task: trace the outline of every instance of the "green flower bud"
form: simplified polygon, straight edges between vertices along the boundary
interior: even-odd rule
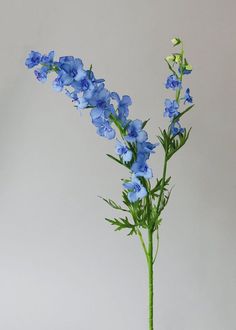
[[[181,40],[178,38],[174,38],[172,39],[171,40],[171,41],[174,47],[175,46],[176,46],[181,43]]]
[[[181,54],[175,54],[175,62],[177,63],[181,63],[182,62],[182,58]]]
[[[166,57],[166,60],[169,61],[174,61],[175,60],[175,56],[174,55],[170,55]]]
[[[185,69],[191,71],[192,70],[192,66],[189,64],[188,63],[185,67]]]

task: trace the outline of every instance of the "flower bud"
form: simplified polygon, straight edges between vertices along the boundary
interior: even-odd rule
[[[174,61],[175,60],[175,56],[174,55],[170,55],[166,57],[166,60],[169,61]]]
[[[181,54],[175,54],[175,62],[177,63],[181,63],[182,62],[182,58]]]
[[[171,40],[171,41],[174,47],[175,46],[176,46],[181,43],[181,40],[178,38],[174,38],[172,39]]]

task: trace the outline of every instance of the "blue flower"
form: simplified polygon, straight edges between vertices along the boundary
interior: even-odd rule
[[[72,84],[71,85],[75,90],[77,92],[81,92],[86,93],[86,97],[89,98],[92,96],[92,91],[93,91],[95,87],[89,76],[89,72],[82,69],[80,69],[77,74]]]
[[[128,147],[124,145],[119,141],[117,139],[116,146],[116,153],[123,159],[124,163],[131,161],[132,157],[132,152]]]
[[[132,102],[131,98],[127,95],[124,95],[121,100],[120,97],[116,92],[112,92],[111,94],[111,98],[115,100],[117,102],[118,106],[118,113],[117,117],[118,119],[121,123],[123,127],[127,124],[127,118],[129,114],[129,110],[128,108],[132,103]]]
[[[137,177],[143,177],[147,179],[149,179],[153,176],[151,168],[149,168],[146,162],[146,161],[149,157],[150,154],[144,153],[138,153],[136,161],[132,164],[131,170],[135,175]]]
[[[89,78],[92,82],[93,83],[99,84],[105,82],[105,80],[100,78],[101,79],[96,79],[92,70],[90,69],[86,71],[88,72],[87,73]]]
[[[141,143],[147,140],[148,138],[147,132],[142,129],[142,121],[138,119],[131,121],[128,126],[127,131],[128,134],[125,136],[125,140],[132,143],[133,142],[139,142]]]
[[[105,87],[103,83],[94,89],[94,90],[90,98],[89,99],[89,104],[93,107],[103,111],[110,107],[110,93]]]
[[[147,141],[140,143],[137,144],[137,150],[138,154],[140,153],[144,153],[150,155],[151,153],[155,153],[154,149],[155,149],[158,144],[153,144]],[[149,157],[148,155],[148,157],[147,160]]]
[[[97,127],[97,133],[101,136],[103,136],[109,139],[113,139],[115,136],[115,132],[113,128],[111,126],[110,116],[113,112],[114,114],[114,109],[112,105],[110,103],[110,94],[108,90],[104,88],[104,84],[102,83],[93,90],[92,96],[88,101],[90,106],[94,107],[93,108],[90,113],[91,119],[92,119],[92,123]]]
[[[149,142],[146,141],[141,143],[137,143],[137,157],[131,168],[132,172],[138,177],[143,177],[147,179],[149,179],[153,176],[151,168],[149,168],[146,162],[149,158],[151,153],[155,153],[154,152],[155,147],[159,144],[153,144]]]
[[[97,126],[97,134],[110,140],[114,138],[115,138],[116,133],[114,129],[111,126],[111,125],[110,121],[104,118],[100,117],[98,117],[92,121],[95,126],[96,128]]]
[[[177,120],[176,122],[172,122],[170,126],[171,134],[174,136],[178,134],[180,134],[184,133],[185,129],[181,127],[180,123]]]
[[[29,68],[33,68],[33,67],[38,65],[40,62],[41,58],[41,54],[39,52],[31,51],[27,58],[25,62],[25,65]]]
[[[65,92],[66,95],[70,98],[71,98],[72,102],[73,102],[75,107],[79,109],[86,109],[84,108],[88,107],[88,100],[86,100],[83,96],[79,96],[77,92],[75,90],[71,92],[70,91],[66,89]]]
[[[47,78],[47,75],[50,70],[48,69],[50,68],[44,67],[40,67],[42,68],[38,70],[34,70],[34,73],[38,81],[42,82],[42,83],[46,82]]]
[[[147,195],[147,192],[145,188],[141,183],[139,179],[135,177],[132,177],[132,181],[127,182],[123,184],[123,187],[128,190],[129,190],[128,194],[128,198],[130,202],[135,202],[143,198]]]
[[[65,56],[59,58],[59,62],[55,64],[57,64],[59,70],[57,79],[56,80],[55,84],[52,84],[56,87],[56,91],[58,86],[62,87],[71,85],[79,71],[83,66],[83,64],[81,60],[72,56]]]
[[[182,84],[180,80],[174,75],[170,75],[167,79],[165,86],[167,89],[171,88],[173,90],[181,89],[182,88]]]
[[[178,115],[179,114],[178,110],[179,106],[177,102],[175,100],[171,101],[170,99],[166,99],[165,102],[165,107],[164,116],[167,117],[172,118]]]
[[[186,102],[191,103],[193,102],[192,96],[190,94],[190,90],[188,87],[185,92],[184,99],[184,105]]]
[[[60,75],[60,73],[55,80],[54,80],[52,85],[54,89],[55,90],[59,92],[63,90],[64,85]]]
[[[43,55],[41,58],[40,63],[44,65],[52,65],[53,63],[53,61],[55,53],[54,51],[50,51],[48,55]]]

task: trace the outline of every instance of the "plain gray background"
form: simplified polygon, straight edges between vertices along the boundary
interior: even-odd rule
[[[5,330],[134,330],[147,330],[147,277],[145,259],[138,240],[116,232],[103,219],[116,214],[96,196],[101,195],[120,200],[121,186],[120,179],[128,174],[105,157],[105,153],[114,151],[114,143],[98,137],[86,112],[81,116],[66,97],[53,91],[49,83],[42,85],[35,80],[33,73],[24,67],[25,57],[31,49],[46,52],[54,49],[58,55],[74,55],[82,58],[87,67],[92,63],[97,76],[106,78],[108,89],[132,96],[131,118],[151,119],[148,129],[153,142],[159,126],[168,125],[162,115],[164,99],[170,95],[163,87],[168,71],[163,59],[172,51],[170,40],[175,35],[183,37],[187,56],[194,68],[193,74],[186,79],[194,97],[196,108],[184,121],[185,126],[194,126],[188,143],[170,164],[169,172],[172,176],[175,187],[161,227],[160,251],[155,271],[155,323],[157,330],[235,330],[236,287],[235,250],[235,119],[235,58],[236,8],[235,1],[144,0],[30,1],[1,1],[0,16],[1,63],[0,172],[0,329]],[[155,173],[160,173],[162,154],[160,149],[153,158],[151,163]]]

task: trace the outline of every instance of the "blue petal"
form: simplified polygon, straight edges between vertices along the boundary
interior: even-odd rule
[[[79,81],[87,76],[86,71],[83,70],[83,69],[79,69],[81,70],[78,70],[77,74],[74,79],[77,81]]]
[[[141,143],[147,140],[148,138],[147,132],[143,130],[141,130],[138,135],[137,139],[138,140],[136,141]]]
[[[113,91],[110,95],[112,99],[116,101],[118,104],[120,102],[120,98],[118,94],[119,93],[114,92]]]
[[[133,126],[137,129],[135,130],[141,130],[142,126],[142,121],[138,119],[135,119],[137,120],[134,120],[131,122],[132,126]]]
[[[103,114],[103,109],[99,108],[93,108],[90,113],[90,115],[93,120],[98,118],[102,116]]]
[[[130,97],[131,96],[125,95],[122,97],[121,103],[122,101],[122,104],[127,104],[125,105],[130,106],[132,103],[132,101]]]
[[[128,162],[131,161],[132,157],[132,151],[131,150],[127,150],[126,153],[124,153],[122,157],[124,161],[124,162]]]
[[[105,131],[105,132],[104,136],[109,139],[109,140],[114,139],[116,134],[114,129],[112,128],[108,129]]]
[[[144,198],[147,194],[147,192],[145,188],[145,187],[142,186],[140,191],[136,193],[137,197],[140,199]]]
[[[125,182],[123,185],[124,188],[128,190],[133,190],[134,188],[134,183],[132,182]]]
[[[130,202],[136,202],[138,199],[138,197],[136,193],[134,192],[129,192],[128,194],[128,198]]]
[[[77,103],[77,107],[80,109],[85,109],[88,105],[88,101],[83,97],[78,97]]]

